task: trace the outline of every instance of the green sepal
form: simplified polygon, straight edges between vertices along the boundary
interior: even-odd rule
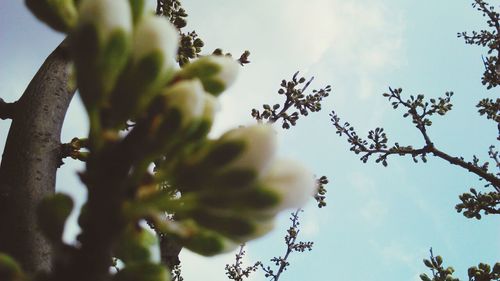
[[[200,225],[207,228],[211,229],[228,237],[232,238],[250,235],[256,231],[256,227],[254,222],[252,222],[250,218],[245,218],[234,215],[229,215],[221,213],[214,214],[206,210],[201,210],[201,209],[191,214],[193,219]]]
[[[216,143],[212,146],[210,150],[204,158],[203,161],[207,165],[218,167],[222,167],[235,159],[244,151],[245,147],[245,141],[227,141],[225,142],[220,142]]]
[[[243,213],[245,212],[260,211],[277,206],[281,202],[279,195],[272,190],[263,188],[254,187],[241,190],[228,191],[223,194],[214,193],[213,191],[206,191],[200,194],[199,195],[199,203],[210,208],[230,208],[239,212]]]
[[[13,258],[8,255],[1,253],[0,254],[0,280],[5,281],[18,281],[25,280],[23,272],[20,266]]]
[[[116,243],[114,253],[116,257],[123,261],[126,265],[132,263],[142,263],[151,261],[151,255],[150,248],[158,243],[156,236],[152,233],[140,227],[136,226],[128,226],[122,234],[118,239]]]
[[[78,15],[77,9],[75,4],[73,0],[25,0],[25,3],[29,10],[40,20],[44,22],[54,29],[61,32],[69,32],[75,25],[77,21]]]
[[[123,269],[119,271],[115,276],[114,274],[113,280],[118,281],[170,281],[170,274],[168,270],[163,265],[147,262],[145,263],[135,263],[128,265]]]
[[[145,160],[153,160],[159,158],[164,154],[168,152],[175,143],[178,131],[180,127],[182,117],[180,111],[176,109],[170,109],[164,114],[153,119],[145,120],[145,122],[150,122],[145,126],[149,127],[145,135],[141,136],[142,140],[136,146],[138,150],[142,150],[141,154]]]
[[[115,86],[118,78],[125,66],[128,60],[128,55],[130,51],[130,40],[127,35],[123,30],[117,29],[112,32],[106,42],[100,60],[99,70],[101,71],[102,75],[101,81],[103,89],[105,95],[109,95]]]
[[[77,83],[82,101],[87,109],[88,110],[95,107],[99,98],[99,88],[97,83],[93,80],[95,75],[94,70],[98,66],[95,61],[100,49],[97,28],[93,25],[87,24],[77,28],[79,29],[70,36],[71,43],[75,64],[74,62],[76,73]]]
[[[58,193],[50,197],[43,199],[38,207],[38,211],[37,213],[39,226],[42,232],[47,238],[47,239],[53,243],[59,243],[62,241],[62,237],[64,230],[65,223],[71,212],[73,208],[73,200],[68,196],[64,194]]]
[[[209,133],[213,123],[213,121],[211,120],[202,119],[197,122],[196,126],[193,131],[189,134],[189,141],[194,142],[201,140],[203,140],[208,134]]]
[[[223,81],[216,79],[206,79],[201,81],[203,81],[204,88],[208,93],[212,93],[214,96],[218,96],[223,92],[225,91],[226,87],[225,83]]]
[[[184,78],[190,79],[193,78],[198,78],[202,80],[205,77],[209,77],[214,75],[221,71],[222,67],[216,64],[212,63],[206,63],[206,59],[201,58],[191,63],[186,65],[181,71],[180,75]]]
[[[254,182],[258,175],[256,171],[249,169],[233,169],[224,171],[215,175],[210,179],[209,183],[213,188],[218,189],[242,189],[246,187],[250,184]]]
[[[198,78],[202,83],[205,91],[215,96],[218,96],[225,90],[226,86],[223,81],[218,81],[216,78],[218,73],[222,71],[222,66],[211,62],[206,58],[201,58],[197,60],[184,66],[178,75],[183,79],[187,79]]]
[[[113,127],[120,126],[130,119],[136,119],[141,115],[143,115],[155,97],[159,95],[163,86],[167,84],[173,73],[161,73],[165,59],[160,51],[155,51],[144,57],[136,63],[130,62],[126,70],[120,78],[116,88],[111,95],[110,106],[111,106],[110,119],[110,125]]]
[[[72,36],[72,46],[75,63],[78,88],[84,104],[89,111],[102,106],[111,92],[115,87],[118,77],[122,71],[128,59],[128,54],[130,50],[130,40],[125,32],[119,29],[115,30],[106,38],[99,34],[99,28],[93,24],[86,24],[79,27]]]
[[[213,231],[203,229],[199,229],[197,233],[187,239],[181,241],[182,245],[191,251],[199,254],[205,256],[213,256],[222,253],[226,252],[234,247],[234,243],[229,241],[229,240],[220,234]]]
[[[187,79],[198,78],[202,83],[205,91],[216,97],[218,96],[234,82],[238,69],[238,67],[235,61],[227,57],[217,56],[205,56],[185,65],[177,75],[178,79]]]
[[[197,202],[190,202],[189,196],[186,196],[181,200],[173,198],[171,193],[165,190],[158,190],[158,192],[153,193],[143,198],[138,199],[130,202],[124,205],[124,213],[127,218],[132,220],[136,219],[140,219],[145,217],[149,217],[159,213],[165,213],[163,212],[181,214],[192,207]]]
[[[139,21],[143,14],[145,5],[144,6],[145,1],[143,0],[129,0],[131,8],[133,21],[134,25]]]

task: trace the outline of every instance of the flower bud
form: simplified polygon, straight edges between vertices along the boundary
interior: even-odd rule
[[[177,110],[180,114],[180,128],[185,129],[189,127],[192,123],[192,121],[202,116],[204,112],[205,93],[199,80],[191,80],[187,81],[181,81],[168,88],[165,89],[162,94],[166,107],[166,111]]]
[[[99,39],[109,38],[116,30],[122,30],[127,33],[131,32],[132,28],[131,15],[131,11],[129,1],[125,0],[81,0],[79,7],[79,12],[80,16],[78,25],[82,26],[88,24],[94,25],[97,29],[98,35],[103,37]]]
[[[213,256],[218,254],[230,252],[234,250],[239,245],[234,242],[220,234],[211,230],[198,227],[193,227],[195,228],[190,229],[191,234],[181,240],[182,245],[191,251],[206,256]]]
[[[250,216],[243,216],[229,212],[226,210],[221,211],[200,209],[192,213],[191,216],[199,225],[213,230],[229,238],[230,239],[239,243],[248,241],[263,236],[274,228],[274,221],[271,219],[266,220],[260,219],[256,219]]]
[[[215,96],[219,95],[234,83],[239,69],[239,65],[232,58],[224,56],[205,56],[207,57],[202,57],[188,64],[178,73],[177,77],[180,79],[186,79],[197,78],[201,80],[206,91]]]
[[[72,49],[74,56],[78,85],[82,99],[87,109],[94,109],[101,106],[115,86],[118,77],[127,62],[130,46],[130,38],[132,30],[132,23],[130,5],[128,0],[81,0],[79,7],[79,19],[77,27],[71,37]]]
[[[313,174],[299,163],[294,161],[279,159],[273,163],[268,172],[261,178],[260,183],[261,187],[259,187],[274,193],[279,196],[279,205],[273,208],[275,212],[290,208],[297,208],[303,206],[314,194],[316,190],[316,182]]]
[[[121,78],[118,87],[113,93],[111,99],[112,112],[110,113],[111,117],[111,126],[117,126],[123,124],[129,119],[137,118],[148,106],[155,97],[172,77],[175,65],[175,60],[178,44],[178,31],[164,18],[150,15],[144,17],[140,20],[134,33],[131,62],[127,70]]]
[[[222,145],[234,143],[239,143],[243,145],[243,149],[240,153],[230,160],[224,168],[226,170],[253,170],[258,176],[267,169],[269,165],[274,158],[277,147],[277,140],[276,133],[272,127],[268,125],[261,125],[259,124],[246,127],[242,127],[231,130],[222,135],[219,140],[217,140],[216,145]],[[221,156],[223,155],[211,155],[213,156]]]
[[[164,74],[175,66],[175,57],[177,52],[179,37],[178,32],[170,22],[164,18],[152,15],[150,15],[145,17],[140,21],[134,34],[132,58],[134,64],[138,64],[142,60],[150,56],[154,56],[159,60],[158,63],[159,72]]]
[[[196,142],[204,139],[207,135],[212,127],[215,116],[216,111],[218,111],[219,107],[219,102],[217,98],[205,92],[204,97],[204,105],[203,112],[201,116],[197,121],[198,122],[196,130],[190,134],[189,139]]]
[[[130,6],[131,6],[133,22],[135,24],[140,21],[144,13],[145,1],[146,0],[129,0]]]
[[[62,0],[58,1],[44,0],[25,0],[25,4],[36,17],[40,20],[44,22],[54,29],[61,32],[67,32],[75,26],[77,19],[78,15],[74,0]]]

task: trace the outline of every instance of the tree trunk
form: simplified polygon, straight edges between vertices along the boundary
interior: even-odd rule
[[[40,68],[17,103],[15,112],[9,132],[0,167],[0,251],[8,254],[15,258],[27,272],[34,272],[38,270],[48,270],[51,266],[51,251],[50,246],[37,229],[36,216],[37,206],[41,199],[55,192],[56,172],[61,163],[61,150],[60,133],[68,106],[74,94],[74,90],[68,88],[70,59],[66,39],[53,51]]]

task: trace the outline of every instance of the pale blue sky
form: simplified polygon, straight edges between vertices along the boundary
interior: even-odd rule
[[[459,195],[473,186],[481,187],[477,177],[432,157],[427,164],[414,164],[411,159],[390,158],[388,169],[372,163],[364,164],[349,150],[346,141],[336,136],[328,115],[332,109],[358,129],[361,135],[378,126],[384,126],[391,141],[418,146],[424,142],[408,120],[402,119],[402,111],[394,111],[381,95],[389,86],[402,87],[407,94],[424,94],[429,97],[437,97],[447,91],[455,91],[454,108],[447,117],[435,119],[429,132],[436,145],[449,153],[470,159],[474,153],[486,160],[488,145],[497,143],[495,125],[476,113],[475,105],[480,98],[498,96],[498,89],[486,91],[479,81],[483,68],[481,56],[486,50],[465,45],[455,33],[484,27],[484,20],[470,5],[470,1],[322,0],[269,0],[239,1],[220,0],[204,1],[184,0],[184,5],[190,15],[188,29],[195,29],[206,42],[206,53],[218,47],[237,55],[246,49],[251,51],[251,64],[242,69],[237,85],[222,97],[223,103],[214,132],[218,134],[230,127],[252,123],[249,112],[262,104],[280,101],[277,92],[281,79],[290,77],[297,69],[306,75],[317,77],[312,88],[332,84],[334,93],[323,103],[323,111],[300,120],[296,128],[281,133],[281,154],[305,161],[318,175],[327,175],[331,181],[328,187],[328,207],[318,211],[312,201],[302,216],[303,238],[316,242],[312,252],[292,256],[290,269],[282,277],[282,281],[319,280],[380,281],[385,280],[414,281],[425,268],[421,260],[427,257],[429,246],[444,257],[445,263],[454,266],[459,277],[466,279],[466,268],[479,262],[493,263],[500,260],[500,225],[497,217],[486,216],[482,221],[468,220],[453,210]],[[0,96],[9,102],[18,98],[42,62],[63,37],[35,20],[19,1],[1,1],[0,6]],[[183,252],[185,281],[224,280],[224,264],[232,261],[232,254],[210,259]],[[247,249],[249,261],[266,260],[285,251],[283,237],[288,224],[287,214],[283,214],[276,230],[269,236],[251,243]],[[71,193],[80,203],[85,191],[75,174],[82,164],[67,160],[58,177],[58,190]],[[87,123],[78,98],[73,101],[63,132],[63,142],[86,133]],[[0,121],[0,143],[2,147],[7,133],[8,121]],[[251,280],[265,280],[260,272]]]

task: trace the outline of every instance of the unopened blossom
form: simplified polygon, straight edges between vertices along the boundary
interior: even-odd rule
[[[175,109],[179,111],[181,115],[181,128],[185,128],[190,125],[193,120],[202,116],[204,110],[205,100],[205,93],[199,80],[193,79],[194,80],[181,81],[170,87],[166,88],[162,94],[165,99],[167,110]]]
[[[166,71],[172,69],[175,63],[175,57],[177,52],[179,36],[177,31],[173,25],[169,21],[164,18],[151,15],[142,18],[137,27],[134,33],[132,57],[134,63],[138,63],[142,59],[151,55],[157,54],[161,64],[159,67],[159,73],[164,75]]]
[[[222,135],[218,141],[219,143],[230,142],[238,142],[242,144],[243,148],[239,155],[223,168],[227,170],[237,169],[244,170],[253,170],[258,176],[267,169],[274,158],[277,147],[277,138],[276,133],[272,127],[268,125],[259,124],[246,127],[242,127],[231,130]]]
[[[100,34],[103,38],[107,38],[111,33],[117,30],[122,30],[126,33],[130,33],[132,29],[131,11],[129,1],[125,0],[81,0],[79,6],[79,25],[84,25],[89,23],[95,25],[98,29]]]
[[[279,202],[277,206],[273,208],[276,212],[284,209],[301,207],[313,196],[316,191],[316,181],[313,174],[305,167],[301,164],[293,160],[277,159],[271,166],[268,172],[264,175],[260,181],[264,188],[278,195],[279,199]]]
[[[182,79],[189,79],[195,77],[201,80],[206,91],[216,96],[220,95],[224,91],[228,88],[235,82],[239,69],[238,63],[232,58],[225,56],[205,56],[207,57],[202,57],[188,64],[181,70],[177,76]]]

